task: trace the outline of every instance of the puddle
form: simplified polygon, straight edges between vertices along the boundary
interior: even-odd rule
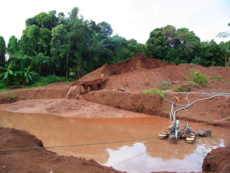
[[[99,163],[106,166],[111,166],[120,171],[134,172],[168,171],[193,171],[197,172],[202,170],[201,167],[203,159],[207,152],[214,148],[226,146],[230,144],[230,136],[229,129],[225,129],[221,128],[190,123],[189,124],[192,130],[196,132],[199,130],[212,129],[212,138],[207,138],[197,137],[197,138],[194,144],[189,144],[184,140],[179,140],[177,145],[169,143],[167,139],[163,140],[156,138],[159,133],[167,129],[169,123],[169,119],[157,117],[129,118],[84,119],[78,118],[65,118],[53,115],[45,114],[25,114],[5,112],[0,112],[0,127],[9,127],[27,131],[34,135],[43,141],[44,146],[61,146],[79,144],[103,143],[115,141],[131,140],[135,139],[152,138],[152,139],[115,143],[97,145],[70,147],[48,149],[60,155],[74,156],[89,159],[94,159]],[[187,122],[181,121],[181,125]]]

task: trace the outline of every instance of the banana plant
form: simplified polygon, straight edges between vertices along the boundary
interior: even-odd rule
[[[14,70],[16,71],[11,70],[13,61],[11,62],[7,69],[1,67],[0,70],[6,70],[5,72],[1,73],[0,74],[0,79],[1,79],[7,83],[9,85],[18,85],[23,84],[25,85],[27,83],[33,82],[34,78],[34,77],[38,76],[38,73],[34,72],[35,71],[30,71],[30,70],[32,66],[31,64],[28,68],[24,68],[22,71]]]
[[[7,70],[5,68],[1,67],[0,68],[2,70],[6,70],[5,72],[1,73],[0,74],[0,78],[4,77],[3,78],[3,79],[7,79],[9,75],[12,75],[13,73],[12,69],[11,71],[10,69],[12,65],[12,61],[11,63],[8,67]]]

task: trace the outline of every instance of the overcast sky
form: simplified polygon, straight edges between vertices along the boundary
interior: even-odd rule
[[[32,0],[6,0],[1,2],[0,17],[0,35],[4,37],[5,41],[8,42],[10,36],[15,35],[19,40],[25,27],[25,22],[27,18],[33,17],[41,12],[47,12],[53,10],[66,13],[70,11],[74,7],[78,7],[80,10],[80,14],[84,16],[84,19],[91,19],[98,23],[104,21],[110,24],[113,29],[113,34],[117,34],[128,39],[134,38],[141,43],[145,43],[147,40],[151,31],[158,27],[163,27],[167,25],[171,25],[179,28],[185,27],[194,32],[203,41],[209,41],[213,39],[217,42],[230,40],[230,38],[224,39],[220,39],[215,36],[220,32],[230,31],[230,27],[226,25],[230,22],[230,0],[112,0],[65,0],[61,1],[55,0],[40,0],[36,1]]]

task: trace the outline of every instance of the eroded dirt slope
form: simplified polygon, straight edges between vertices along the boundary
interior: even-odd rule
[[[204,161],[202,167],[202,171],[205,172],[214,172],[229,173],[230,169],[230,163],[229,165],[230,155],[230,146],[226,147],[222,147],[215,149],[214,149],[210,152],[207,155],[204,159]]]

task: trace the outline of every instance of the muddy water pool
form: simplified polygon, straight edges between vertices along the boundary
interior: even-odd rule
[[[201,171],[201,167],[203,159],[207,152],[214,148],[226,146],[230,144],[230,129],[226,129],[222,128],[192,123],[189,123],[191,129],[196,132],[199,130],[212,129],[212,137],[208,138],[197,137],[194,144],[189,144],[184,140],[179,140],[177,145],[169,143],[167,139],[163,140],[156,138],[159,132],[168,131],[169,119],[151,116],[147,117],[129,118],[96,118],[92,119],[74,118],[66,118],[49,114],[26,114],[6,112],[0,112],[0,127],[9,127],[27,131],[43,141],[44,146],[62,146],[80,144],[107,143],[108,144],[102,144],[83,146],[79,146],[56,148],[50,148],[49,150],[53,151],[60,155],[73,156],[96,160],[99,163],[106,166],[111,166],[120,171],[135,172],[168,171]],[[126,142],[110,143],[107,142],[121,141],[137,139],[142,139],[144,138],[153,138],[151,139],[139,140]],[[181,120],[181,125],[185,125],[187,122]]]

